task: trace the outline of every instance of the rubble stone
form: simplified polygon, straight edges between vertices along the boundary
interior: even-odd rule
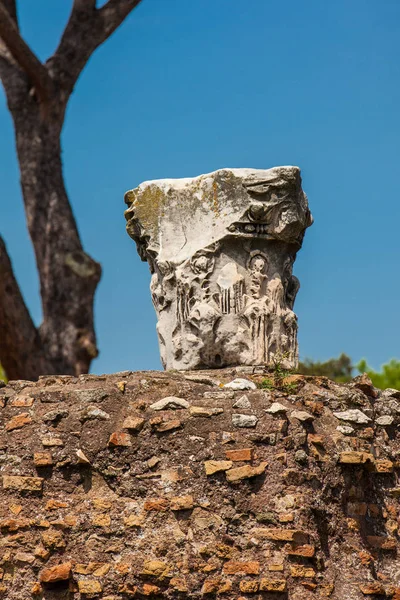
[[[299,420],[301,422],[309,422],[314,420],[314,416],[309,413],[305,411],[293,411],[290,416],[295,419]]]
[[[273,402],[271,406],[267,409],[264,411],[270,414],[276,414],[284,412],[284,413],[288,412],[288,408],[286,407],[282,404],[278,402]]]
[[[259,465],[260,466],[252,467],[248,465],[240,467],[232,468],[226,471],[226,477],[228,482],[234,482],[253,477],[263,474],[268,464],[269,463],[264,462]]]
[[[390,415],[384,415],[382,416],[377,418],[376,420],[376,424],[380,426],[388,426],[392,425],[394,421],[394,417]]]
[[[6,489],[27,491],[34,492],[41,492],[43,487],[43,479],[36,477],[29,477],[15,476],[3,475],[3,488]]]
[[[236,413],[232,414],[232,422],[235,427],[244,428],[252,428],[256,427],[258,420],[258,418],[254,415],[249,415],[243,414]]]
[[[222,471],[226,471],[232,467],[233,462],[229,460],[223,461],[224,460],[219,461],[211,460],[210,461],[206,461],[204,464],[206,475],[212,475],[215,473]]]
[[[347,411],[337,412],[333,412],[333,415],[338,419],[349,422],[359,424],[366,424],[372,421],[368,416],[358,409],[352,409]]]
[[[123,432],[113,432],[110,437],[109,439],[108,446],[111,447],[127,447],[131,446],[131,441],[129,435]]]
[[[125,418],[125,419],[122,426],[123,429],[127,429],[131,431],[137,432],[141,430],[143,427],[145,423],[145,419],[139,417],[129,416]]]
[[[29,413],[22,413],[13,417],[6,423],[5,427],[6,431],[12,431],[18,429],[20,429],[26,425],[30,424],[32,421],[31,417],[30,417]]]
[[[236,462],[241,461],[251,461],[253,457],[253,448],[245,448],[243,449],[239,449],[229,450],[225,452],[226,460]]]
[[[222,414],[224,411],[224,409],[220,407],[213,407],[209,408],[201,406],[191,406],[190,409],[190,414],[193,416],[201,417],[205,417],[209,418],[216,415]]]
[[[232,405],[234,407],[232,408],[247,409],[251,409],[251,403],[248,397],[249,396],[243,395]]]
[[[255,390],[257,387],[255,383],[249,380],[241,378],[237,378],[232,381],[224,385],[225,390],[226,389],[239,390]]]
[[[71,570],[71,562],[67,562],[56,565],[52,567],[43,569],[40,574],[40,581],[43,583],[54,583],[67,580],[70,578]]]
[[[150,409],[158,411],[160,410],[173,409],[171,410],[181,409],[185,409],[189,408],[190,404],[185,399],[172,396],[166,397],[150,405]]]
[[[368,461],[373,462],[374,458],[370,453],[355,451],[348,451],[340,453],[339,462],[342,464],[363,464]]]

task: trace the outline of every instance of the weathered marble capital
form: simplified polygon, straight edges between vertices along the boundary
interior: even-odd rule
[[[277,359],[289,367],[296,367],[298,359],[297,338],[297,318],[292,309],[300,282],[292,273],[292,266],[303,239],[306,228],[312,224],[307,198],[302,190],[299,167],[287,166],[265,170],[245,169],[223,169],[194,178],[148,181],[125,194],[127,230],[136,243],[141,259],[148,262],[152,274],[151,293],[158,319],[157,327],[162,362],[166,369],[193,369],[243,365],[268,365]]]

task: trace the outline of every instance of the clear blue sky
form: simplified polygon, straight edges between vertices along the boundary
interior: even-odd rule
[[[96,321],[101,354],[93,364],[94,373],[128,369],[160,368],[147,264],[140,262],[134,244],[125,232],[123,193],[146,179],[193,176],[224,167],[268,168],[277,165],[300,165],[315,223],[308,231],[294,270],[302,284],[295,307],[299,317],[300,356],[324,360],[345,350],[355,361],[365,356],[374,367],[400,354],[399,340],[400,252],[399,218],[400,74],[400,3],[396,0],[338,0],[329,3],[318,0],[145,0],[106,44],[93,56],[77,85],[69,107],[63,135],[65,178],[86,251],[102,263],[103,277],[96,297]],[[21,287],[37,324],[41,317],[37,275],[30,242],[26,232],[11,123],[2,92],[0,98],[0,167],[1,231],[7,242]],[[72,3],[66,0],[20,1],[21,32],[43,60],[55,47]]]

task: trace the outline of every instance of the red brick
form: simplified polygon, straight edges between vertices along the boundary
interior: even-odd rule
[[[226,458],[228,460],[230,460],[234,462],[245,461],[251,461],[253,457],[253,448],[247,448],[243,449],[237,449],[229,450],[225,452]]]
[[[169,502],[167,499],[163,498],[154,498],[156,499],[151,499],[147,500],[144,504],[144,510],[149,511],[159,511],[163,512],[169,509]]]
[[[48,568],[42,570],[39,578],[41,582],[46,583],[52,583],[60,581],[68,580],[70,576],[71,572],[71,563],[67,562]]]
[[[259,574],[260,570],[260,566],[259,562],[255,561],[246,562],[234,561],[229,561],[224,564],[223,570],[225,574],[234,574],[241,573],[249,575],[255,575]]]
[[[129,434],[122,432],[116,432],[112,433],[109,439],[108,446],[111,447],[127,447],[131,446],[131,442]]]

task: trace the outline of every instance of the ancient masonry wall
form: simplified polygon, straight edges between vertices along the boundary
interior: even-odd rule
[[[175,373],[143,372],[98,376],[42,378],[37,384],[18,380],[0,389],[1,422],[0,593],[5,599],[84,599],[123,600],[128,598],[179,599],[209,598],[259,600],[400,598],[400,570],[398,528],[400,487],[398,483],[399,451],[400,393],[393,390],[378,393],[365,376],[343,386],[322,379],[293,376],[277,389],[261,389],[266,375],[229,369],[221,371]],[[238,377],[247,380],[231,387],[223,385]]]

